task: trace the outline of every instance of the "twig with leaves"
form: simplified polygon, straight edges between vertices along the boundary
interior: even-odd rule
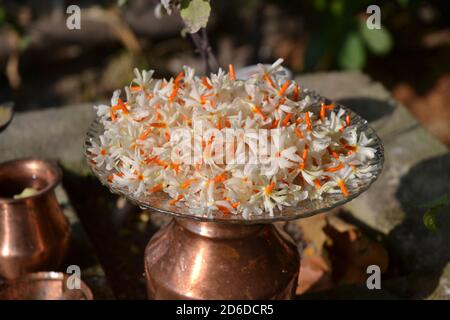
[[[175,11],[179,12],[185,26],[184,30],[182,30],[182,34],[189,33],[198,53],[200,54],[204,63],[205,73],[209,74],[212,70],[217,69],[217,62],[211,48],[206,30],[206,26],[208,22],[211,10],[210,0],[158,0],[155,10],[156,17],[161,17],[165,14],[171,15]]]

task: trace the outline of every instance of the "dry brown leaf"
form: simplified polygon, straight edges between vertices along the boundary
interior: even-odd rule
[[[314,255],[310,256],[304,255],[304,257],[301,261],[301,264],[296,294],[301,294],[309,290],[322,290],[332,286],[330,267],[329,263],[323,257]]]
[[[337,284],[344,284],[364,282],[367,278],[366,270],[369,265],[378,265],[383,273],[386,271],[388,266],[388,256],[387,252],[383,246],[377,242],[372,240],[364,235],[356,226],[349,224],[336,217],[330,217],[329,222],[324,229],[326,233],[332,240],[332,244],[325,247],[329,253],[333,268],[333,277]]]
[[[331,272],[332,268],[326,251],[323,250],[326,243],[327,243],[331,240],[323,230],[323,228],[328,224],[326,218],[329,213],[325,214],[321,214],[304,219],[297,220],[295,223],[301,229],[304,242],[306,242],[306,247],[303,249],[299,277],[299,284],[296,293],[301,294],[309,290],[321,290],[332,286]]]
[[[323,232],[323,228],[325,227],[327,223],[326,218],[326,214],[320,214],[304,219],[300,219],[296,221],[297,224],[301,229],[303,233],[304,241],[313,246],[316,251],[318,255],[322,255],[323,248],[325,243],[329,241],[329,237]]]

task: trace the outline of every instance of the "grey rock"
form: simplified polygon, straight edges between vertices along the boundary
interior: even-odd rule
[[[36,111],[25,112],[16,114],[8,128],[0,134],[0,162],[17,158],[30,157],[40,157],[58,160],[62,164],[70,170],[83,174],[87,172],[87,168],[83,154],[83,146],[84,136],[89,125],[95,117],[95,113],[93,108],[93,104],[84,104],[67,107],[52,108]]]
[[[440,277],[439,276],[439,281],[437,286],[434,290],[428,297],[430,299],[450,300],[450,263],[448,263],[445,268],[444,268]]]

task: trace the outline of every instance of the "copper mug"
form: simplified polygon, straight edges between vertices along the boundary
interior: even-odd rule
[[[70,233],[70,226],[57,201],[54,190],[61,180],[62,172],[56,164],[40,159],[19,159],[0,164],[0,276],[10,280],[30,272],[48,270],[53,270],[58,267],[68,246]],[[22,192],[26,188],[32,188],[38,191],[35,194],[14,200],[13,196]]]

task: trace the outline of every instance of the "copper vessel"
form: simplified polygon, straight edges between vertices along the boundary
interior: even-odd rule
[[[50,270],[57,268],[63,257],[69,241],[70,227],[57,201],[54,190],[61,179],[62,173],[57,165],[40,159],[22,159],[7,162],[0,164],[0,276],[9,279],[16,278],[28,272]],[[26,188],[33,188],[37,190],[36,194],[20,199],[14,199],[13,196],[22,192]]]
[[[0,285],[0,300],[93,300],[93,295],[90,289],[84,282],[80,281],[80,289],[69,289],[67,286],[68,276],[62,273],[54,272],[38,272],[36,273],[31,273],[14,280],[6,282],[5,284]]]
[[[350,117],[350,122],[359,132],[363,132],[371,142],[370,147],[376,149],[376,156],[366,164],[371,167],[371,179],[364,179],[350,188],[348,196],[332,193],[307,201],[301,201],[295,206],[288,206],[274,212],[263,211],[259,214],[245,217],[241,214],[231,215],[216,211],[194,212],[181,201],[173,206],[173,199],[163,192],[155,192],[150,195],[145,193],[138,194],[130,193],[128,188],[112,184],[109,177],[115,170],[107,170],[105,166],[96,166],[94,160],[95,155],[89,152],[90,148],[100,143],[100,137],[105,131],[102,121],[98,118],[93,121],[87,133],[85,141],[85,156],[92,171],[110,191],[125,197],[142,208],[153,210],[177,217],[155,235],[147,246],[145,254],[145,269],[149,299],[280,299],[293,297],[299,270],[299,256],[294,243],[290,241],[271,223],[308,217],[338,207],[355,198],[368,189],[381,173],[384,159],[383,146],[375,131],[368,125],[366,120],[344,106],[334,103]],[[322,103],[329,100],[311,91],[302,90],[311,98],[312,103],[311,108],[319,112]]]
[[[293,297],[297,284],[300,259],[296,245],[282,233],[272,224],[239,224],[195,221],[187,219],[175,218],[155,235],[148,244],[145,253],[145,267],[148,295],[152,299],[289,299]]]

